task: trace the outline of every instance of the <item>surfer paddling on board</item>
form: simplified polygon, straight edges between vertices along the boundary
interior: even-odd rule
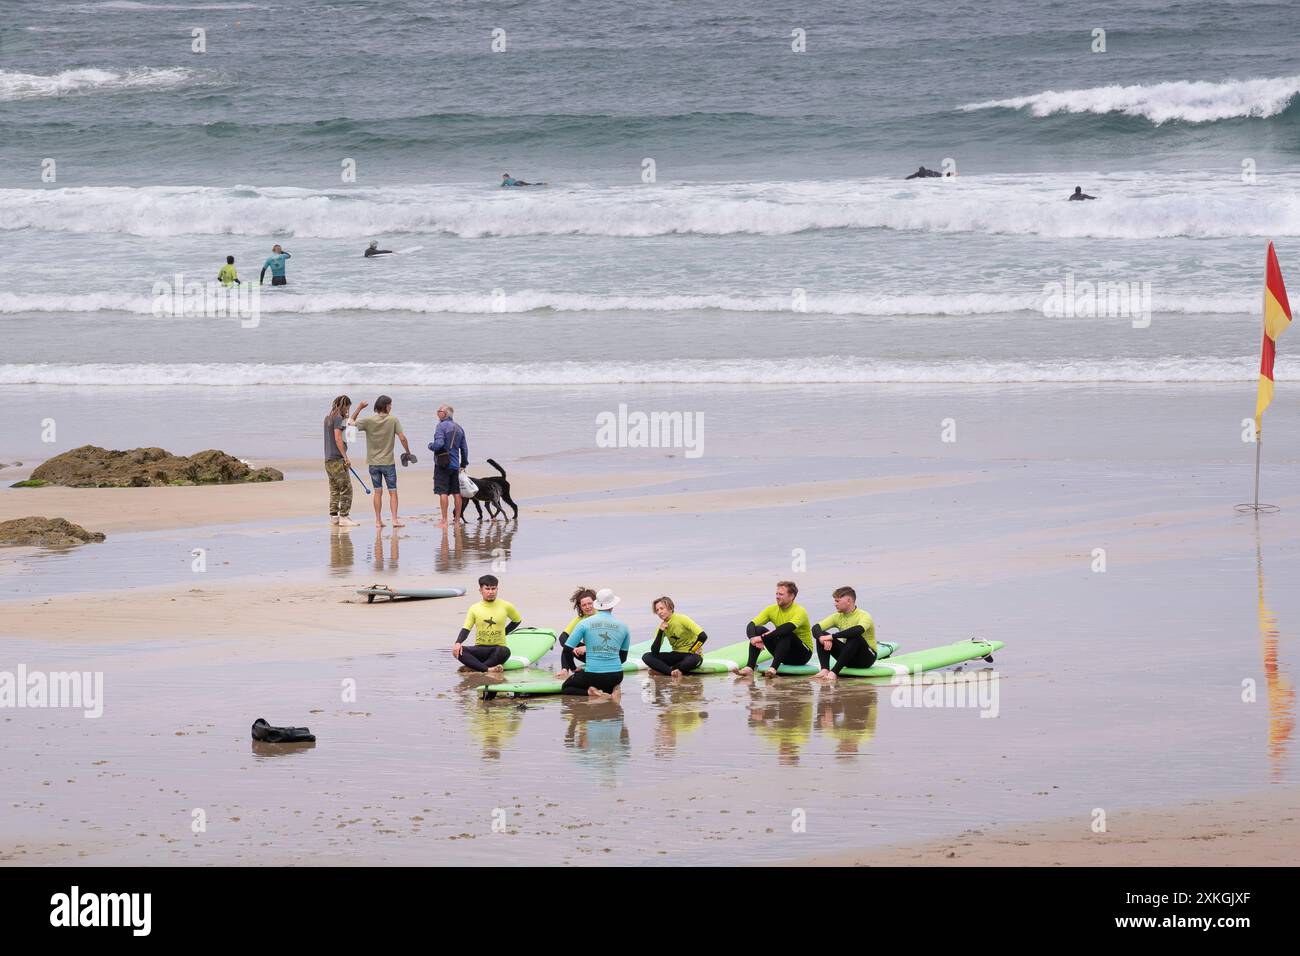
[[[520,625],[521,615],[513,605],[498,598],[499,580],[493,575],[483,575],[478,580],[481,600],[470,607],[452,650],[453,656],[465,667],[478,672],[502,672],[511,653],[504,639]],[[476,642],[473,646],[464,643],[473,629],[476,635]]]
[[[501,188],[510,187],[544,186],[548,184],[544,182],[534,183],[516,179],[512,177],[507,173],[502,173]]]
[[[676,611],[671,597],[663,596],[652,601],[652,611],[659,619],[661,624],[655,635],[650,652],[644,654],[642,660],[652,671],[677,678],[699,667],[703,660],[701,654],[703,645],[707,640],[707,635],[691,618]],[[661,645],[666,638],[669,643],[669,650],[661,653]]]
[[[1076,186],[1074,193],[1068,197],[1068,201],[1072,201],[1095,200],[1097,197],[1083,193],[1080,186]]]
[[[621,601],[611,589],[605,588],[597,592],[594,602],[595,613],[579,622],[566,641],[567,646],[574,648],[585,644],[585,669],[567,677],[562,686],[562,693],[569,695],[585,695],[599,698],[608,697],[619,698],[623,672],[622,668],[630,647],[630,632],[627,625],[613,617],[612,610]]]
[[[765,677],[775,677],[782,663],[806,664],[813,655],[813,640],[807,611],[795,602],[798,592],[798,586],[792,581],[781,581],[776,584],[775,603],[767,607],[748,623],[746,629],[750,644],[747,665],[738,671],[739,676],[752,675],[764,646],[773,658],[764,673]],[[775,626],[770,631],[763,626],[769,623]]]
[[[836,613],[813,625],[812,632],[821,669],[813,679],[836,680],[843,667],[866,668],[874,666],[877,656],[877,646],[873,619],[866,611],[856,607],[856,591],[848,586],[838,588],[832,593]],[[832,656],[836,657],[834,667],[829,664]]]
[[[561,647],[561,669],[554,675],[559,678],[566,678],[578,670],[575,657],[584,657],[586,650],[584,645],[573,649],[567,645],[568,638],[582,620],[595,614],[594,604],[596,597],[596,591],[586,587],[579,587],[572,595],[570,600],[577,614],[559,636],[558,641]]]
[[[380,249],[379,244],[377,240],[372,240],[363,255],[368,258],[375,256],[393,254],[392,250]]]

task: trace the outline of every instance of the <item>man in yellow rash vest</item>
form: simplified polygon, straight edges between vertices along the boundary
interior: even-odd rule
[[[470,608],[452,650],[453,656],[464,666],[479,672],[502,672],[511,650],[505,645],[505,637],[517,628],[522,618],[513,605],[498,598],[499,579],[492,575],[483,575],[478,581],[482,600]],[[464,644],[472,629],[476,632],[476,643],[470,647]]]
[[[675,605],[670,597],[662,596],[652,601],[652,610],[662,623],[655,635],[650,652],[644,654],[642,659],[648,668],[658,673],[674,677],[680,677],[698,667],[702,661],[701,650],[708,636],[691,618],[675,611]],[[661,653],[662,642],[665,638],[669,641],[670,651]]]
[[[877,645],[873,620],[869,614],[856,606],[856,593],[852,587],[841,587],[832,592],[836,613],[817,623],[812,630],[821,669],[813,679],[836,680],[843,667],[866,668],[873,666],[877,656]],[[830,666],[830,656],[835,656],[835,667]]]
[[[753,673],[762,649],[766,647],[773,657],[764,673],[767,678],[776,676],[781,663],[805,664],[812,658],[813,642],[809,618],[805,609],[794,601],[798,593],[798,586],[793,581],[779,581],[776,587],[776,603],[766,608],[746,625],[750,645],[747,665],[737,672],[743,677]],[[766,630],[763,625],[769,623],[775,626],[772,630]]]

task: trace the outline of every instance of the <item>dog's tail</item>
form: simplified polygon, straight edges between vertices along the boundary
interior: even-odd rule
[[[489,458],[485,461],[497,470],[504,480],[507,476],[506,470],[497,462],[493,459]]]

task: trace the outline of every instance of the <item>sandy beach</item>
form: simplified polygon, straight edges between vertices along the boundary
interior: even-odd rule
[[[1230,510],[1239,465],[1210,457],[1175,474],[1161,445],[1127,461],[1018,456],[999,443],[975,443],[945,455],[857,456],[851,477],[811,445],[801,480],[772,480],[780,458],[706,455],[696,462],[650,450],[508,459],[520,517],[440,530],[425,469],[403,471],[404,529],[375,529],[364,494],[355,496],[356,527],[339,532],[323,518],[325,487],[311,458],[265,459],[288,475],[284,482],[225,487],[0,489],[0,518],[58,514],[109,536],[70,551],[0,550],[0,670],[102,673],[103,716],[62,708],[6,708],[0,750],[14,773],[0,821],[0,860],[10,863],[748,863],[1103,866],[1295,863],[1297,793],[1293,631],[1300,603],[1282,583],[1300,569],[1300,496],[1272,494],[1284,510],[1257,523]],[[800,679],[627,677],[620,704],[571,699],[479,700],[480,679],[456,673],[448,652],[481,573],[496,572],[527,623],[560,630],[571,615],[564,599],[577,584],[617,587],[635,641],[652,636],[651,599],[667,592],[721,644],[738,639],[779,578],[794,577],[812,614],[828,614],[831,588],[853,582],[884,638],[912,650],[980,635],[1007,643],[994,659],[953,670],[997,688],[996,715],[962,707],[902,706],[888,681],[844,680],[831,688]],[[465,598],[370,606],[353,591],[370,584],[465,587]],[[315,747],[270,751],[250,744],[247,726],[257,717],[312,728]],[[1053,393],[1065,420],[1097,418],[1097,406],[1082,393]],[[932,396],[880,395],[898,413],[926,415]],[[718,444],[744,446],[745,422],[722,415]],[[676,823],[670,840],[646,841],[668,812]],[[523,676],[540,677],[559,664],[555,650]],[[971,415],[1007,396],[965,397]],[[1192,409],[1232,403],[1227,394],[1201,396]],[[1096,808],[1107,812],[1106,833],[1090,830]]]

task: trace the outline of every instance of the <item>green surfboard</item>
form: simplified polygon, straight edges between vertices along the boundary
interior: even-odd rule
[[[500,695],[516,696],[540,696],[555,695],[562,692],[563,680],[553,679],[488,685],[482,688],[483,699],[490,700]],[[699,668],[690,674],[712,674],[733,672],[744,666],[747,660],[749,643],[744,640],[707,655]],[[629,649],[629,660],[624,666],[624,672],[635,672],[631,656],[640,648],[641,655],[649,650],[650,642],[642,642]],[[890,657],[899,646],[892,642],[878,642],[879,661]],[[990,649],[983,653],[968,654],[974,648],[967,646],[968,655],[960,660],[965,660],[985,655],[1002,646],[1000,642],[987,642]],[[804,665],[791,676],[811,675],[817,673],[818,667]],[[885,670],[878,664],[870,670],[882,670],[880,675],[862,673],[864,676],[892,676],[894,671]],[[759,656],[760,664],[765,660],[770,660],[770,654],[765,651]],[[793,673],[783,665],[781,674]],[[855,677],[848,668],[841,673]],[[509,661],[505,666],[513,670]],[[946,666],[940,663],[929,666]],[[927,654],[923,651],[915,654]]]
[[[875,665],[869,668],[844,668],[840,673],[840,677],[866,677],[889,678],[917,673],[981,658],[992,660],[992,654],[1004,646],[1003,642],[972,639],[938,647],[902,654],[889,656],[886,660],[883,654]],[[783,676],[811,676],[819,672],[819,666],[812,664],[799,665],[782,665],[777,674]],[[878,649],[883,652],[887,642],[879,642]]]
[[[416,600],[460,597],[466,593],[464,588],[444,588],[420,589],[392,588],[386,585],[377,584],[365,589],[357,589],[356,594],[367,596],[367,603],[373,603],[376,597],[383,597],[392,600]]]
[[[521,627],[506,636],[506,645],[511,651],[511,656],[502,667],[507,670],[516,670],[526,668],[535,663],[551,649],[557,636],[553,630],[539,628]]]

